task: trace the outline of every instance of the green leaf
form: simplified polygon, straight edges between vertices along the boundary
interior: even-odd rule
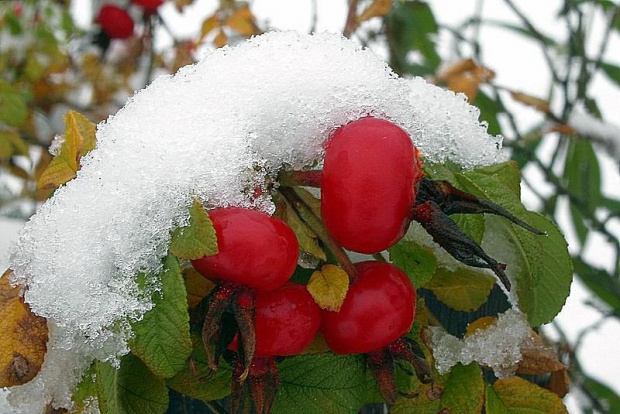
[[[554,224],[538,213],[528,212],[523,216],[524,220],[536,228],[546,232],[546,236],[535,235],[508,222],[502,218],[486,216],[487,229],[491,232],[488,238],[486,233],[483,247],[489,255],[507,264],[507,271],[516,281],[516,291],[521,308],[527,315],[528,322],[534,327],[551,321],[562,308],[569,293],[573,273],[572,264],[565,239],[562,234]]]
[[[129,354],[121,358],[119,370],[107,363],[101,362],[96,363],[97,391],[100,413],[105,414],[165,414],[169,404],[168,391],[163,380],[153,375],[143,363],[135,356]]]
[[[496,381],[492,387],[487,385],[486,394],[486,410],[487,414],[502,414],[511,413],[518,414],[522,413],[535,414],[545,414],[552,413],[557,414],[568,413],[561,399],[555,394],[523,379],[518,377],[510,378]]]
[[[606,408],[606,412],[611,413],[620,413],[620,396],[617,394],[610,388],[604,384],[590,377],[584,377],[584,388],[586,388],[592,396],[596,398],[600,402],[602,406]]]
[[[165,261],[164,270],[161,276],[162,291],[153,298],[154,308],[145,314],[142,320],[131,324],[135,335],[130,342],[130,347],[133,353],[141,359],[153,373],[162,378],[168,378],[173,376],[183,368],[192,351],[192,344],[190,336],[188,305],[184,280],[178,261],[172,256],[168,256]]]
[[[390,66],[398,73],[409,73],[417,75],[434,74],[439,65],[441,60],[435,48],[435,42],[434,38],[438,32],[438,27],[431,8],[425,1],[409,1],[407,2],[395,2],[389,15],[385,17],[386,32],[391,51]],[[407,61],[407,56],[410,51],[416,51],[420,53],[424,61],[418,65],[413,65]]]
[[[294,232],[299,243],[300,251],[307,253],[316,258],[326,261],[327,259],[326,254],[319,244],[318,237],[314,231],[300,218],[294,209],[286,199],[282,197],[282,199],[287,205],[284,215],[284,220]]]
[[[217,254],[218,250],[217,239],[216,233],[208,214],[197,200],[195,200],[189,210],[190,216],[190,222],[189,226],[175,229],[172,233],[172,238],[170,247],[170,251],[177,257],[181,259],[195,260],[207,256]]]
[[[619,66],[603,62],[600,66],[604,73],[608,76],[610,80],[614,82],[618,85],[620,85],[620,68]]]
[[[501,126],[498,120],[498,115],[505,112],[505,109],[500,101],[495,101],[492,99],[482,91],[478,91],[477,95],[472,104],[480,109],[480,119],[488,123],[488,133],[494,135],[502,134]]]
[[[273,414],[294,412],[300,414],[349,414],[357,413],[362,406],[368,403],[381,401],[374,381],[367,370],[364,357],[359,355],[337,356],[330,353],[323,354],[311,354],[288,358],[278,365],[281,386],[276,398],[273,410]]]
[[[480,368],[477,364],[473,363],[468,365],[455,365],[447,376],[436,378],[436,382],[432,385],[423,384],[415,391],[421,394],[414,398],[400,398],[390,410],[391,414],[408,414],[412,413],[421,414],[453,413],[466,414],[478,414],[482,411],[484,400],[484,383]]]
[[[620,282],[609,274],[603,270],[594,268],[579,258],[574,259],[575,272],[588,288],[597,295],[599,299],[603,301],[614,310],[620,311]]]
[[[481,243],[484,233],[485,228],[483,215],[469,214],[456,214],[449,216],[459,227],[468,236],[479,244]]]
[[[17,127],[23,124],[27,118],[28,112],[27,106],[23,99],[20,95],[10,84],[5,81],[0,79],[0,122],[4,122],[8,125]]]
[[[433,252],[430,248],[418,244],[409,240],[401,240],[398,244],[388,249],[389,257],[392,262],[406,273],[416,287],[422,286],[430,280],[435,272],[437,266],[436,259]]]
[[[586,140],[578,139],[574,139],[569,142],[564,175],[569,191],[577,197],[582,205],[592,214],[600,203],[601,197],[601,174],[598,160],[590,142]]]
[[[193,350],[190,358],[186,363],[184,369],[172,378],[166,380],[166,384],[171,388],[180,393],[189,397],[205,401],[219,400],[229,395],[231,391],[231,380],[232,372],[226,363],[221,361],[218,370],[214,375],[208,366],[205,352],[201,337],[198,335],[192,335]]]
[[[542,42],[548,46],[557,46],[557,42],[553,39],[539,32],[535,33],[526,27],[507,22],[495,20],[487,19],[480,19],[478,20],[484,25],[502,28],[516,33],[519,35],[522,35],[531,39],[538,42]],[[478,19],[472,19],[471,18],[471,22],[476,22]]]
[[[479,270],[467,267],[459,267],[456,271],[450,271],[443,268],[439,268],[431,280],[423,286],[426,288],[432,290],[436,297],[452,309],[459,311],[473,312],[485,303],[496,281],[494,277]]]
[[[10,131],[0,131],[0,160],[7,161],[11,157],[15,155],[28,155],[28,146],[22,139],[18,133]]]

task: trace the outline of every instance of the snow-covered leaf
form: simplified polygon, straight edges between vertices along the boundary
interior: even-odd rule
[[[170,251],[177,257],[181,259],[195,260],[207,256],[217,254],[218,251],[217,238],[214,227],[207,213],[202,206],[199,201],[195,200],[189,210],[190,218],[189,226],[175,229],[172,233],[172,238],[170,247]]]

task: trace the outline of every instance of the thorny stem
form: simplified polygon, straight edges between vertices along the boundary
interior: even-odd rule
[[[331,252],[345,272],[348,274],[350,284],[354,283],[357,277],[357,271],[345,251],[332,237],[322,222],[295,192],[292,188],[284,187],[280,189],[281,194],[287,199],[296,211],[301,219],[314,231],[327,249]]]

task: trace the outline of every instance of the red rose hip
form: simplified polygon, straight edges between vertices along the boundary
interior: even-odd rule
[[[205,277],[221,285],[245,286],[258,291],[267,291],[276,289],[285,284],[295,271],[298,258],[298,241],[293,231],[282,221],[259,211],[233,207],[216,209],[209,211],[209,216],[213,223],[217,238],[219,253],[191,261],[194,268]]]
[[[347,249],[358,252],[371,254],[387,249],[399,241],[403,236],[409,224],[409,215],[415,199],[415,188],[417,181],[422,175],[416,156],[416,151],[407,133],[391,122],[370,117],[366,117],[350,123],[336,130],[326,145],[324,165],[321,180],[321,208],[323,220],[334,239]]]
[[[131,37],[134,31],[134,22],[127,12],[123,9],[117,6],[111,4],[107,4],[102,7],[96,20],[101,26],[102,31],[111,39],[123,39]]]
[[[368,261],[355,264],[358,274],[358,279],[350,287],[339,313],[322,310],[322,330],[325,340],[330,348],[337,354],[348,354],[367,353],[379,349],[392,343],[409,331],[414,320],[416,303],[416,294],[413,286],[406,274],[396,266],[382,262]]]

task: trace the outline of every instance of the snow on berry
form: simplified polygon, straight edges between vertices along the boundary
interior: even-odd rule
[[[339,126],[368,115],[391,120],[409,133],[418,149],[432,161],[440,162],[449,159],[467,167],[491,164],[504,160],[500,137],[490,137],[478,119],[479,111],[466,103],[466,98],[428,84],[422,78],[402,79],[370,51],[336,34],[307,35],[275,32],[254,38],[234,48],[224,47],[197,64],[183,68],[175,76],[162,76],[129,100],[125,107],[97,128],[97,148],[84,157],[77,178],[60,188],[25,226],[11,259],[15,282],[27,288],[24,295],[34,312],[48,319],[50,327],[49,350],[42,371],[31,383],[12,389],[10,400],[20,406],[53,399],[56,406],[71,406],[70,392],[92,359],[112,360],[127,352],[126,341],[130,334],[128,321],[138,319],[152,307],[149,294],[140,294],[136,281],[137,273],[157,274],[169,244],[171,230],[188,222],[188,207],[195,196],[209,207],[235,205],[273,212],[273,204],[264,195],[255,200],[243,190],[262,186],[266,174],[273,174],[283,166],[299,169],[321,161],[325,139]],[[155,277],[148,289],[159,288]]]

